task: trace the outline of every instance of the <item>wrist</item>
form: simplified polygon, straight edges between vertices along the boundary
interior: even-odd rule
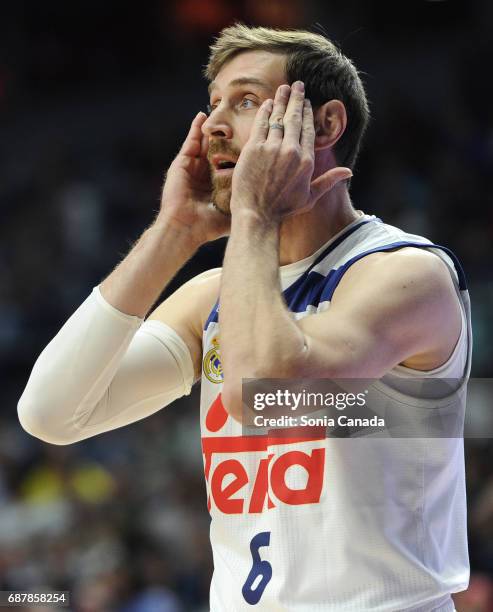
[[[158,236],[162,244],[167,250],[171,249],[178,253],[182,253],[185,258],[191,257],[202,245],[190,228],[178,223],[174,223],[170,220],[158,217],[146,232]]]
[[[275,233],[279,232],[282,220],[280,216],[274,216],[271,210],[265,210],[258,206],[249,204],[247,201],[241,201],[231,208],[232,219],[231,222],[231,229],[238,226],[264,233]]]

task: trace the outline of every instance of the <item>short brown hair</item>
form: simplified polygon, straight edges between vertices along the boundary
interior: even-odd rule
[[[348,119],[346,130],[334,147],[334,151],[339,164],[353,169],[360,148],[361,142],[369,120],[369,107],[364,87],[358,72],[351,60],[345,56],[333,42],[321,34],[300,30],[281,30],[263,27],[250,27],[240,23],[223,29],[210,48],[210,57],[204,73],[208,80],[212,81],[224,64],[243,51],[262,50],[286,55],[286,75],[289,84],[297,80],[304,81],[306,94],[315,109],[331,99],[338,99],[344,104]]]

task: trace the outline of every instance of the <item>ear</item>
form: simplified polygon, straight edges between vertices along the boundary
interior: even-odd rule
[[[347,123],[347,116],[345,106],[340,100],[335,99],[327,102],[317,109],[314,116],[316,133],[315,142],[315,151],[333,147],[345,131]]]

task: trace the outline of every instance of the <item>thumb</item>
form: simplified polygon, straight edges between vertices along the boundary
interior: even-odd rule
[[[315,180],[311,182],[311,192],[314,199],[317,200],[334,187],[341,181],[351,178],[353,175],[351,169],[344,167],[337,167],[329,170],[315,179]]]

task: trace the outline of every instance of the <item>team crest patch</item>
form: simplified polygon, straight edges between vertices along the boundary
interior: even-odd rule
[[[205,355],[203,361],[203,370],[205,375],[210,382],[217,384],[223,383],[223,371],[221,361],[220,362],[219,343],[217,337],[212,338],[212,347]]]

